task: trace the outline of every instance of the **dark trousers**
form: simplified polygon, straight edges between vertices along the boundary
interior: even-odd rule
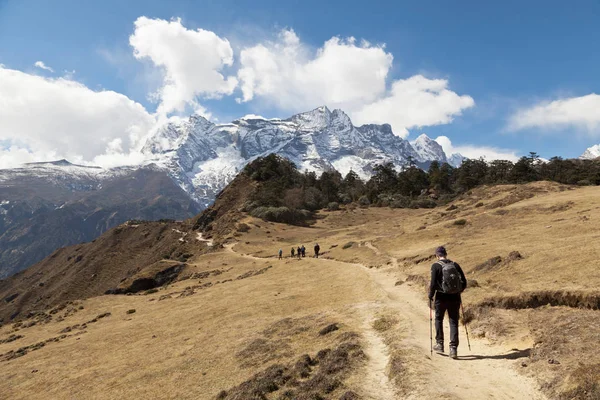
[[[447,310],[450,324],[450,341],[449,343],[450,347],[458,347],[459,343],[459,335],[458,331],[460,306],[461,302],[460,297],[443,297],[438,294],[437,293],[434,305],[435,307],[435,317],[436,339],[436,343],[443,343],[444,339],[443,324],[444,316]]]

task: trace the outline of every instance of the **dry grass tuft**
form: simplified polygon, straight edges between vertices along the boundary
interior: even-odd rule
[[[479,307],[489,307],[507,309],[519,309],[536,308],[548,305],[551,306],[563,306],[582,309],[589,309],[596,310],[600,309],[600,293],[596,292],[592,293],[587,292],[567,291],[560,290],[556,291],[544,291],[524,292],[517,295],[507,296],[502,296],[489,298],[479,303]]]
[[[502,257],[500,256],[495,256],[480,264],[479,264],[473,268],[472,272],[487,271],[494,269],[496,266],[500,265],[502,261]]]
[[[429,284],[429,279],[423,275],[411,274],[406,276],[406,282],[414,283],[417,284],[421,285],[425,285]]]
[[[376,331],[383,332],[384,332],[392,328],[399,322],[398,319],[391,316],[382,316],[378,318],[373,322],[373,327]]]
[[[582,365],[570,373],[567,382],[573,387],[570,389],[565,391],[558,396],[559,400],[587,399],[594,400],[600,399],[600,362],[592,365]]]
[[[290,340],[279,339],[279,340],[260,338],[258,338],[253,340],[240,351],[236,354],[236,358],[240,361],[242,367],[247,368],[258,366],[266,363],[281,357],[288,357],[292,355],[291,351]]]
[[[318,352],[313,359],[308,355],[301,356],[296,362],[285,365],[281,364],[275,364],[256,374],[252,378],[229,390],[220,392],[216,399],[222,400],[245,399],[261,399],[265,400],[270,398],[287,399],[323,399],[330,398],[331,394],[343,387],[343,381],[354,368],[365,361],[365,356],[359,343],[355,341],[347,341],[342,343],[335,349],[324,349]],[[358,397],[345,397],[351,399]]]
[[[361,398],[355,392],[351,391],[346,391],[340,398],[340,400],[358,400]]]
[[[500,256],[496,256],[491,258],[484,262],[474,267],[471,272],[487,272],[495,270],[512,262],[520,260],[524,258],[518,251],[511,251],[508,256],[504,259]]]
[[[319,331],[319,335],[323,336],[335,331],[339,330],[339,327],[337,323],[333,323],[325,327]]]
[[[402,379],[406,371],[406,366],[404,361],[402,357],[398,352],[394,352],[390,357],[389,372],[390,377],[394,380],[397,386],[401,387],[403,383]]]

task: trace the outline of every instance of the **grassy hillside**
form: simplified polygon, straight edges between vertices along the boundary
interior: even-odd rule
[[[182,275],[164,287],[128,295],[104,295],[66,303],[37,317],[0,327],[0,392],[14,399],[143,397],[173,399],[358,399],[415,398],[419,399],[526,398],[592,399],[600,396],[600,357],[595,350],[600,336],[598,255],[596,220],[600,218],[599,187],[576,188],[545,182],[475,188],[447,206],[430,209],[361,208],[349,204],[340,210],[319,213],[316,223],[308,228],[261,221],[242,213],[232,193],[229,206],[190,223],[220,243],[208,251],[200,240]],[[429,352],[429,315],[425,291],[434,248],[443,243],[466,272],[471,285],[463,295],[472,348],[469,352],[462,326],[458,362]],[[317,241],[323,253],[322,258],[288,258],[290,247],[305,244],[309,256]],[[219,226],[217,215],[227,215],[228,230]],[[281,247],[286,257],[280,261],[275,256]],[[3,299],[3,307],[18,299]]]

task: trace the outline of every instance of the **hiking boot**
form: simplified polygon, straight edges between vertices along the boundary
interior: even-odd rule
[[[455,347],[450,347],[449,353],[449,357],[453,359],[457,359],[457,348]]]
[[[443,343],[437,343],[437,344],[433,346],[433,350],[438,353],[444,353],[444,348]]]

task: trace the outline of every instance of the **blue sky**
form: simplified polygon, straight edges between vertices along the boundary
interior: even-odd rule
[[[391,122],[395,132],[413,139],[425,131],[430,137],[448,136],[457,150],[522,155],[535,150],[543,156],[576,157],[593,144],[600,142],[600,70],[600,2],[583,0],[569,4],[557,1],[450,2],[438,1],[401,2],[317,1],[104,1],[100,2],[0,0],[0,62],[14,80],[9,89],[0,85],[0,103],[7,102],[10,110],[16,96],[6,94],[21,87],[29,92],[18,104],[34,103],[36,109],[44,109],[36,89],[44,83],[29,76],[73,81],[94,92],[111,91],[127,96],[107,100],[110,105],[88,92],[81,95],[103,113],[91,119],[95,127],[103,115],[112,120],[132,119],[140,132],[127,138],[109,135],[91,151],[85,150],[85,142],[69,149],[87,162],[107,150],[128,152],[151,123],[132,102],[141,104],[149,115],[185,115],[197,109],[222,122],[250,113],[283,118],[327,100],[347,111],[355,122]],[[0,142],[14,150],[1,157],[18,159],[24,149],[37,158],[63,154],[53,147],[55,132],[44,132],[44,126],[61,128],[61,122],[51,120],[34,129],[22,128],[35,117],[22,115],[23,123],[14,111],[8,127],[0,128]],[[180,45],[159,38],[173,31],[208,32],[199,48],[181,46],[181,53],[174,52]],[[79,107],[64,99],[66,111],[58,110],[62,101],[50,101],[53,114],[66,114],[64,124],[86,130],[86,120],[67,120]],[[279,67],[280,77],[264,66],[257,46],[263,46]],[[337,36],[341,42],[332,44],[330,56],[315,68],[310,67],[328,41]],[[211,64],[206,54],[214,49],[220,56],[197,77],[193,65]],[[136,33],[135,22],[144,15],[150,21],[163,20],[163,24],[153,23]],[[290,64],[283,53],[292,46],[300,55]],[[171,69],[178,76],[170,93],[165,78]],[[418,97],[434,91],[432,98],[422,98],[427,107],[411,97],[413,90]],[[224,79],[217,86],[200,80],[211,80],[215,72]],[[339,87],[318,84],[340,76]],[[356,61],[351,70],[337,74],[336,68]],[[112,124],[104,129],[130,129],[130,122],[124,125]],[[116,105],[129,111],[116,117],[112,113]],[[386,77],[379,79],[370,72],[383,68]],[[44,88],[50,98],[63,97],[51,94],[62,88]],[[244,49],[254,62],[243,63],[241,54]],[[136,49],[129,41],[132,35],[138,37]],[[304,76],[296,83],[287,83],[293,76]],[[34,66],[39,61],[52,71]],[[240,70],[250,71],[245,79]],[[159,65],[164,56],[168,65]],[[394,92],[394,83],[402,82]],[[102,129],[93,135],[103,136]]]

